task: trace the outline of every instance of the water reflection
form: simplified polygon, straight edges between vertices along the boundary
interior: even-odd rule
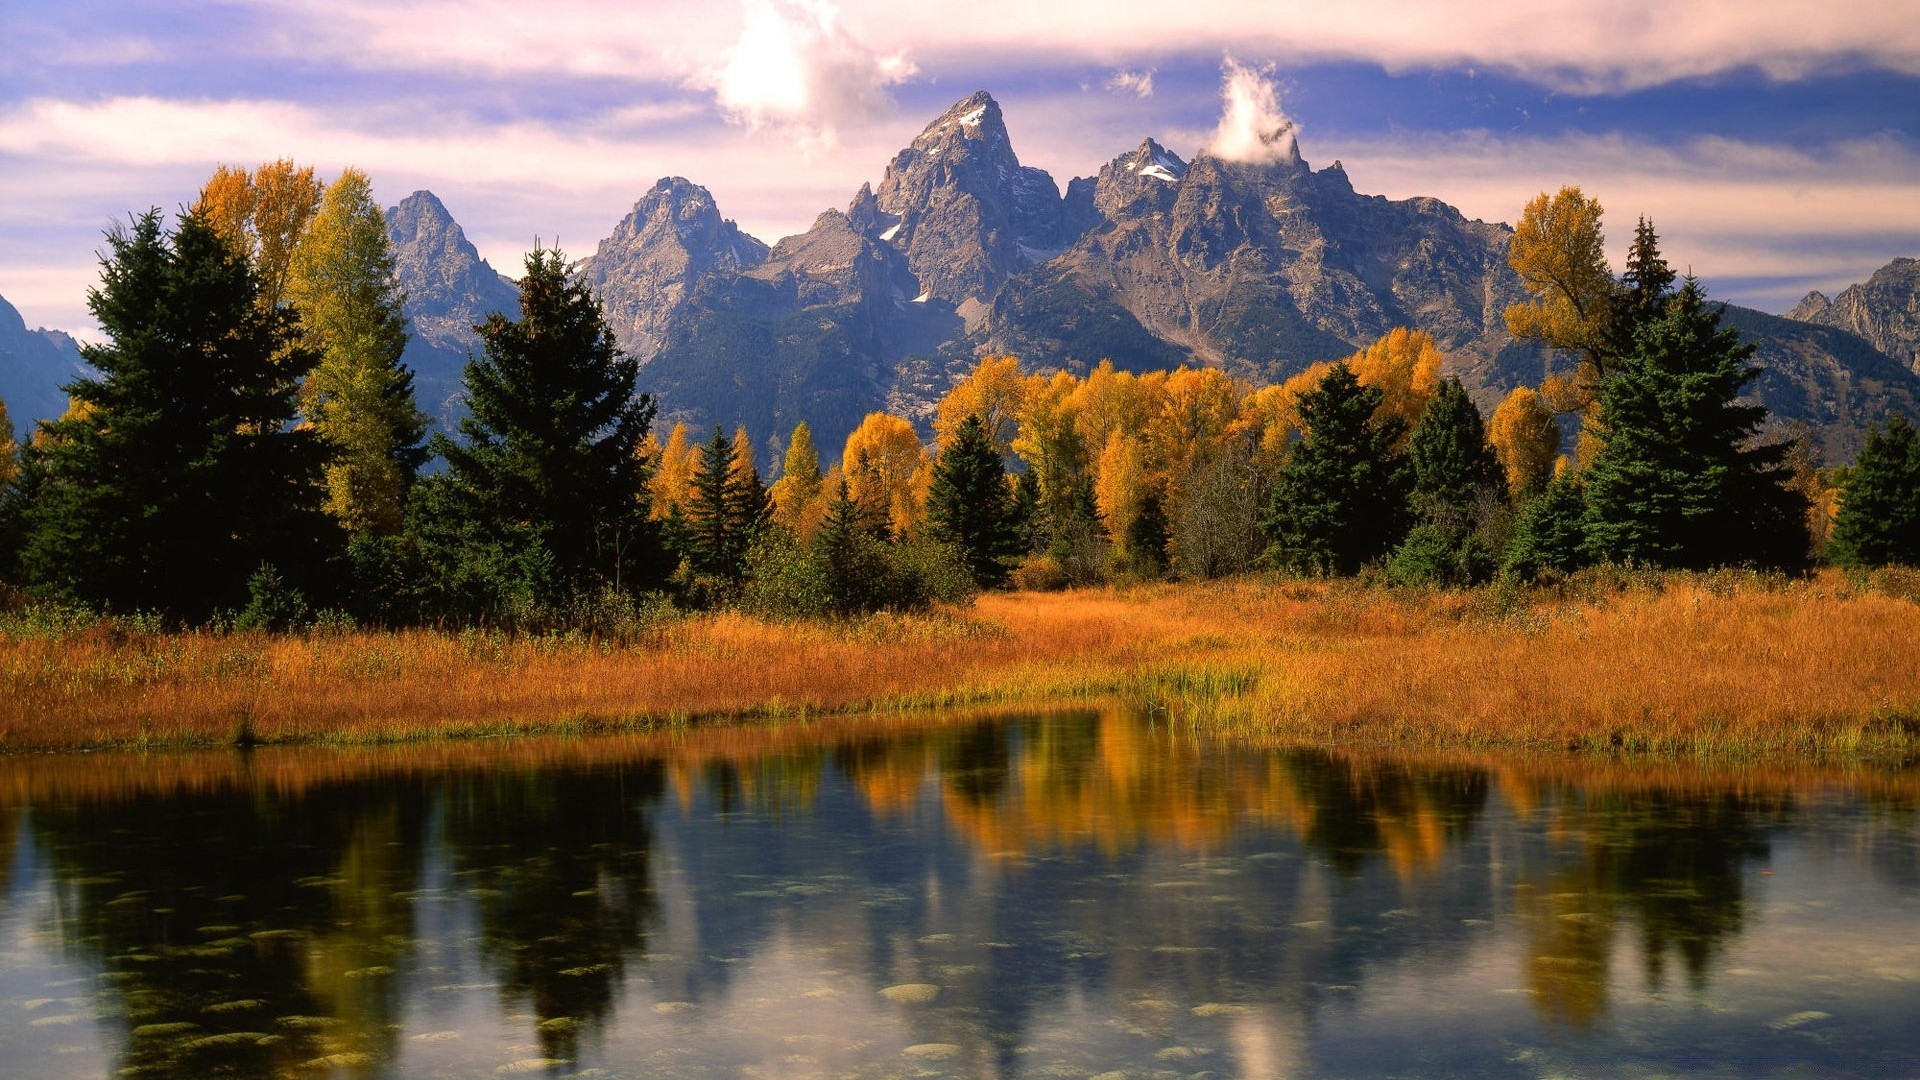
[[[1047,1075],[1117,1071],[1257,1075],[1470,1071],[1496,1074],[1733,1063],[1739,1071],[1872,1072],[1920,1053],[1900,1021],[1920,1003],[1919,874],[1911,774],[1749,769],[1738,773],[1463,757],[1414,759],[1236,748],[1127,713],[691,731],[655,738],[165,757],[53,757],[0,762],[0,1059],[44,1075],[412,1075],[602,1070],[614,1075]],[[1785,968],[1823,972],[1807,984]]]

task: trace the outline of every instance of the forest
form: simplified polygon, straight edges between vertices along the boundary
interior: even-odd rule
[[[490,316],[464,374],[467,414],[453,432],[434,432],[414,398],[392,251],[366,174],[349,168],[328,185],[286,160],[250,171],[221,167],[172,226],[154,209],[111,231],[90,305],[103,330],[63,417],[0,449],[0,635],[17,701],[59,734],[26,737],[27,720],[0,717],[2,740],[135,742],[151,733],[116,721],[80,737],[71,728],[180,674],[124,674],[128,639],[172,641],[173,660],[248,633],[316,641],[351,633],[473,659],[476,639],[500,655],[561,640],[579,648],[744,634],[791,658],[815,623],[858,638],[874,614],[934,613],[904,637],[989,654],[991,637],[1069,638],[1074,617],[980,620],[974,598],[1106,585],[1131,598],[1224,579],[1215,602],[1355,604],[1409,632],[1467,609],[1512,611],[1625,589],[1717,597],[1732,572],[1764,593],[1843,580],[1866,594],[1909,596],[1920,555],[1920,435],[1897,414],[1874,428],[1852,466],[1827,471],[1740,395],[1756,369],[1699,281],[1675,275],[1643,217],[1620,276],[1605,262],[1601,205],[1570,187],[1526,206],[1510,254],[1532,298],[1507,310],[1508,329],[1565,361],[1536,387],[1514,388],[1485,419],[1428,335],[1408,328],[1272,386],[1248,386],[1214,369],[1043,368],[1011,356],[985,356],[922,419],[871,413],[830,463],[804,423],[779,438],[783,458],[764,481],[749,431],[661,426],[637,363],[621,353],[594,297],[557,249],[526,256],[519,317]],[[643,714],[652,717],[952,701],[955,691],[889,675],[839,689],[819,667],[734,697],[509,699],[447,719],[455,727]],[[1146,669],[1129,649],[1204,655],[1144,623],[1074,675],[997,672],[958,699],[1061,693],[1252,685],[1238,660]],[[204,686],[191,692],[189,740],[261,738],[251,706]],[[296,701],[315,701],[329,661],[263,661],[276,646],[256,642],[240,677],[305,680]],[[1864,695],[1842,707],[1853,731],[1907,728]],[[1581,727],[1562,704],[1540,740],[1580,743],[1607,725]],[[372,722],[376,704],[335,705],[379,733],[425,729]],[[1887,612],[1825,616],[1880,635]],[[1849,569],[1853,578],[1809,577],[1823,563]],[[277,737],[299,737],[300,717],[288,712]],[[700,630],[659,629],[701,612]]]

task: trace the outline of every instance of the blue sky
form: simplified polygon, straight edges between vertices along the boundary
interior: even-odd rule
[[[1339,158],[1361,192],[1442,198],[1475,217],[1511,221],[1530,195],[1571,182],[1604,202],[1616,262],[1638,214],[1652,215],[1674,263],[1700,274],[1716,296],[1778,312],[1812,287],[1832,292],[1920,244],[1920,0],[1875,3],[1486,1],[1469,7],[1398,0],[1315,2],[1064,0],[703,0],[697,3],[526,3],[522,0],[173,0],[7,0],[0,8],[0,291],[34,324],[87,332],[84,290],[96,280],[101,231],[132,210],[187,203],[212,167],[290,157],[331,175],[347,164],[366,168],[387,205],[423,186],[438,193],[492,262],[511,273],[536,236],[584,256],[660,175],[681,175],[712,188],[723,212],[769,243],[846,200],[947,104],[981,87],[1001,100],[1018,153],[1065,183],[1152,136],[1186,158],[1222,142],[1223,89],[1258,103],[1257,119],[1294,121],[1302,154],[1318,168]]]

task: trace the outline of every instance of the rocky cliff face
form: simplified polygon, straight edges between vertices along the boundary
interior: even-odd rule
[[[87,371],[74,338],[58,330],[29,329],[16,308],[0,297],[0,400],[5,402],[16,440],[26,438],[37,421],[58,419],[65,411],[67,398],[61,387]]]
[[[472,327],[496,311],[518,318],[518,289],[484,260],[438,198],[428,191],[417,191],[386,212],[387,229],[396,255],[396,276],[406,296],[404,311],[409,320],[410,340],[402,360],[415,370],[417,397],[422,407],[448,427],[465,411],[459,392],[468,352],[479,347]]]
[[[579,271],[601,297],[608,319],[624,349],[645,361],[653,358],[665,344],[673,324],[687,314],[688,302],[701,281],[711,274],[734,275],[765,263],[769,251],[764,243],[740,231],[733,221],[722,218],[709,191],[680,177],[663,178],[643,196],[592,256],[580,261]]]
[[[1920,374],[1920,260],[1898,257],[1874,273],[1866,283],[1851,285],[1831,300],[1819,292],[1812,292],[1787,314],[1787,318],[1847,330],[1863,338],[1881,352]]]

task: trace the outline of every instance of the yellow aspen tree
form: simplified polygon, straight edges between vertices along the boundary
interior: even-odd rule
[[[1375,418],[1396,417],[1405,425],[1401,442],[1403,446],[1428,404],[1437,393],[1443,357],[1431,336],[1424,332],[1401,327],[1395,329],[1346,361],[1361,385],[1379,390],[1383,396]]]
[[[1148,454],[1170,476],[1182,475],[1191,463],[1223,444],[1240,418],[1243,389],[1231,377],[1216,369],[1182,367],[1168,376],[1157,408],[1147,421],[1143,433]]]
[[[809,425],[802,421],[795,427],[785,453],[781,475],[771,487],[774,520],[804,537],[810,537],[818,518],[809,519],[809,513],[819,502],[824,483]]]
[[[394,536],[401,527],[405,492],[427,455],[421,446],[427,422],[414,397],[412,375],[400,362],[407,341],[406,322],[383,212],[372,196],[367,174],[349,167],[326,190],[320,207],[293,250],[287,272],[286,299],[301,312],[302,343],[320,357],[302,389],[304,408],[309,422],[334,451],[324,473],[326,510],[352,532]]]
[[[1487,425],[1488,441],[1505,470],[1511,495],[1516,498],[1528,491],[1543,488],[1553,474],[1562,434],[1552,412],[1539,394],[1531,388],[1518,387],[1511,391],[1495,410]]]
[[[1110,433],[1097,462],[1094,488],[1095,502],[1109,535],[1123,545],[1149,494],[1149,479],[1145,451],[1139,438],[1119,430]]]
[[[936,445],[945,448],[967,416],[978,415],[990,440],[1003,456],[1009,452],[1017,432],[1019,418],[1028,380],[1020,374],[1018,358],[1011,356],[990,356],[980,360],[971,373],[957,383],[937,404],[934,420]]]
[[[1113,431],[1119,430],[1139,435],[1164,398],[1167,372],[1157,372],[1141,375],[1116,370],[1110,360],[1103,360],[1079,383],[1070,403],[1084,446],[1104,447]]]
[[[651,501],[650,516],[655,519],[663,519],[669,516],[675,508],[684,508],[690,497],[698,448],[690,445],[689,429],[684,422],[676,421],[660,454],[651,482]]]
[[[1515,337],[1538,341],[1552,348],[1579,352],[1591,367],[1594,378],[1605,373],[1605,357],[1615,283],[1604,253],[1601,204],[1571,185],[1552,195],[1542,193],[1526,204],[1510,245],[1509,261],[1532,300],[1508,306],[1504,314],[1508,330]]]
[[[916,474],[929,457],[909,422],[882,412],[869,413],[847,439],[841,460],[852,498],[873,514],[884,517],[899,536],[911,535],[918,527],[922,505],[915,500]]]
[[[232,251],[251,260],[257,255],[252,225],[253,213],[256,200],[252,176],[247,170],[220,164],[203,186],[193,207],[194,212],[202,215]]]
[[[12,422],[9,416],[4,400],[0,400],[0,493],[4,493],[6,489],[12,485],[18,475],[18,447]]]
[[[196,200],[195,210],[203,213],[232,249],[248,257],[260,279],[259,303],[263,309],[273,309],[285,303],[292,255],[309,222],[319,210],[324,190],[311,166],[297,166],[288,158],[261,164],[251,173],[225,165],[218,166]]]

